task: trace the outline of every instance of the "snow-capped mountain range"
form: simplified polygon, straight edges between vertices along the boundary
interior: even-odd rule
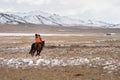
[[[101,21],[94,21],[90,20],[84,21],[79,19],[75,19],[74,17],[74,19],[66,16],[62,16],[55,14],[51,14],[44,12],[39,11],[36,11],[32,12],[28,12],[24,13],[23,11],[23,13],[19,12],[12,12],[0,13],[0,24],[41,24],[52,25],[67,26],[84,26],[95,27],[110,28],[120,28],[120,24],[108,23]]]

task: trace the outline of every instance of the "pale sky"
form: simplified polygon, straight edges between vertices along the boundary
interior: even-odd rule
[[[0,12],[10,12],[15,11],[19,12],[34,11],[39,10],[44,12],[53,13],[60,14],[58,15],[65,16],[74,16],[82,20],[89,20],[87,19],[100,20],[107,21],[109,22],[120,23],[120,0],[0,0]]]

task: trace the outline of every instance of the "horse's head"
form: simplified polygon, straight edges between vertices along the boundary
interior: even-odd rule
[[[43,41],[41,42],[42,46],[43,48],[45,44],[45,41]]]

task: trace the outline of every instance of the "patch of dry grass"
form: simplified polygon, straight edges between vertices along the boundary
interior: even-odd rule
[[[42,52],[41,51],[41,56],[44,58],[60,58],[66,60],[70,58],[76,58],[76,59],[81,57],[90,59],[95,58],[101,58],[105,60],[104,62],[111,60],[117,60],[118,62],[120,61],[120,57],[119,36],[108,37],[104,36],[83,36],[79,37],[71,36],[65,37],[58,36],[60,37],[54,36],[43,36],[44,41],[45,39],[46,44]],[[5,80],[40,80],[38,79],[47,80],[90,80],[120,80],[119,74],[120,75],[119,69],[120,70],[119,65],[116,72],[116,69],[109,73],[108,71],[104,70],[105,66],[112,67],[108,65],[99,65],[95,67],[91,66],[91,67],[86,65],[78,66],[72,65],[74,66],[64,66],[66,67],[60,66],[49,67],[47,66],[29,67],[24,69],[18,68],[20,69],[16,69],[5,67],[0,66],[0,79]],[[34,37],[0,37],[0,57],[7,58],[5,59],[14,58],[32,58],[28,53],[30,49],[31,44],[34,42]],[[93,61],[94,62],[90,64],[104,63],[101,61],[96,61],[96,63]],[[115,61],[114,65],[118,65],[116,62]],[[113,41],[110,40],[113,39]],[[113,65],[113,64],[114,63],[110,64]]]

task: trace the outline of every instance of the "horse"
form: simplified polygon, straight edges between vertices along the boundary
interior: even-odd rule
[[[37,54],[35,56],[40,56],[40,54],[45,44],[45,41],[40,42],[42,43],[33,43],[33,47],[32,51],[31,56],[34,56],[34,55],[37,50]]]

